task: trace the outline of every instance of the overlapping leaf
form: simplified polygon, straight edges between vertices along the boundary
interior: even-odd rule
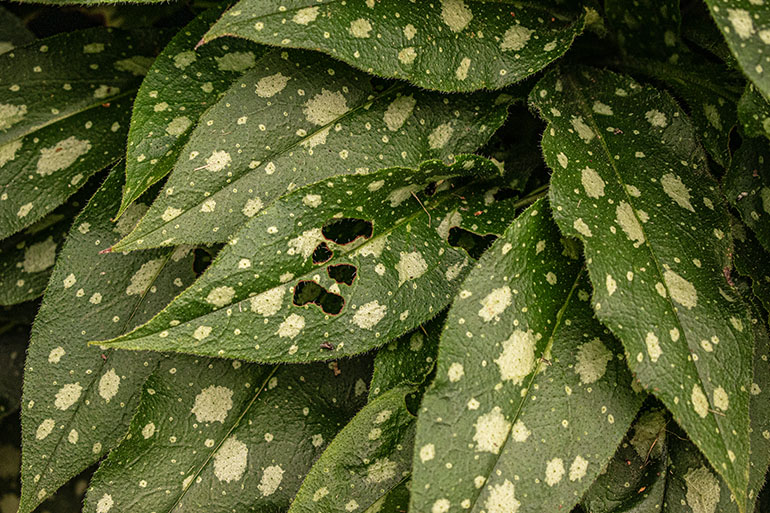
[[[3,7],[0,7],[0,54],[6,53],[12,50],[16,47],[25,45],[34,41],[35,37],[24,25],[20,19]]]
[[[743,71],[760,91],[765,98],[770,99],[770,11],[764,3],[756,0],[705,0],[713,18],[726,40],[728,45]]]
[[[748,474],[749,421],[748,409],[753,339],[745,307],[723,274],[730,248],[729,219],[688,118],[668,95],[611,72],[582,68],[553,72],[543,79],[531,94],[531,101],[549,122],[543,140],[544,155],[553,172],[550,195],[556,221],[566,235],[579,237],[585,244],[585,253],[594,290],[593,301],[597,316],[621,339],[629,356],[629,364],[642,384],[660,397],[686,431],[729,484],[741,509],[745,503]]]
[[[755,296],[767,311],[770,311],[770,255],[759,243],[750,231],[741,224],[733,227],[733,234],[735,243],[734,258],[735,267],[738,272],[751,280],[751,288]]]
[[[0,368],[4,369],[0,376],[0,420],[18,409],[21,399],[22,377],[27,344],[29,336],[29,326],[15,325],[9,322],[2,322],[0,326]]]
[[[620,344],[595,320],[589,304],[590,286],[577,258],[575,241],[562,241],[556,226],[550,218],[547,203],[541,200],[522,213],[501,238],[495,242],[461,286],[461,290],[448,315],[440,346],[436,378],[425,396],[419,414],[415,449],[411,509],[415,511],[471,512],[536,511],[569,511],[609,460],[640,406],[640,398],[631,388],[631,376],[624,362]]]
[[[4,238],[31,224],[56,208],[84,184],[90,176],[121,156],[130,114],[131,100],[164,37],[157,32],[145,31],[124,32],[98,28],[59,35],[33,43],[0,56],[0,76],[9,78],[9,85],[0,89],[0,238]]]
[[[464,250],[454,246],[502,233],[513,214],[513,199],[495,201],[495,184],[458,187],[448,179],[458,175],[478,178],[498,176],[498,168],[488,159],[466,154],[449,167],[436,160],[423,163],[419,170],[392,167],[373,174],[336,177],[301,189],[281,198],[245,225],[195,284],[148,324],[108,343],[112,347],[182,352],[266,362],[303,362],[364,352],[401,335],[433,317],[448,304],[473,258]],[[436,181],[436,193],[431,196],[422,191]]]
[[[384,91],[375,91],[370,77],[329,58],[306,52],[273,50],[259,59],[252,70],[237,80],[217,104],[204,114],[161,194],[136,230],[115,247],[122,251],[177,243],[224,242],[241,226],[267,205],[294,188],[336,175],[371,172],[391,166],[414,166],[429,158],[449,159],[451,155],[476,150],[504,122],[511,95],[498,93],[479,93],[464,97],[440,95],[398,85]]]
[[[180,30],[154,62],[138,93],[134,106],[128,141],[126,169],[127,176],[120,210],[120,214],[149,187],[162,178],[171,170],[202,113],[215,102],[236,78],[252,67],[265,48],[240,40],[227,40],[217,41],[196,51],[195,45],[223,10],[223,6],[204,12],[188,25]]]
[[[755,232],[757,238],[766,250],[770,251],[770,145],[765,138],[751,139],[746,138],[736,153],[724,179],[724,191],[730,204],[737,210],[745,224]]]
[[[87,340],[116,336],[147,320],[192,281],[191,257],[183,250],[162,250],[130,254],[98,254],[130,230],[144,210],[139,202],[116,223],[109,221],[119,204],[124,168],[114,169],[101,188],[76,220],[61,250],[42,304],[34,325],[26,363],[22,414],[24,449],[23,466],[22,513],[29,512],[74,475],[99,459],[124,436],[139,396],[139,388],[156,364],[157,355],[114,351],[104,348],[87,346]]]
[[[86,500],[85,512],[131,511],[136,512],[205,511],[225,513],[235,510],[264,511],[285,511],[311,465],[339,430],[365,401],[367,375],[372,370],[365,359],[343,360],[333,368],[326,364],[275,367],[175,355],[164,360],[145,385],[140,406],[132,422],[128,437],[111,454],[96,474]]]
[[[766,101],[751,83],[747,87],[738,104],[738,116],[744,129],[745,133],[748,137],[765,137],[770,139],[770,102]]]
[[[631,3],[620,0],[606,0],[604,3],[607,20],[615,31],[617,40],[624,52],[637,56],[642,55],[664,61],[669,59],[679,51],[681,17],[679,0],[641,0]]]
[[[288,6],[276,1],[242,0],[226,13],[204,38],[204,42],[223,36],[237,36],[265,44],[319,50],[360,69],[384,77],[403,78],[421,87],[448,92],[500,88],[519,81],[543,68],[563,55],[584,26],[584,16],[551,7],[546,3],[514,4],[456,0],[441,0],[434,3],[403,0],[368,0],[350,5],[330,0],[319,2],[307,0],[294,1]]]

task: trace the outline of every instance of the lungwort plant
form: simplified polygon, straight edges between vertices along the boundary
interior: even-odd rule
[[[757,513],[770,511],[770,491],[763,492],[770,460],[770,0],[242,0],[234,2],[133,0],[136,6],[101,0],[40,0],[0,4],[0,447],[0,513],[113,513],[531,513]]]

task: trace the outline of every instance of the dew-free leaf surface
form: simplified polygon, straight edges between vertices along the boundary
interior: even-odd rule
[[[738,117],[741,122],[746,135],[749,137],[765,137],[770,139],[770,102],[764,99],[753,85],[749,84],[738,102]]]
[[[16,47],[21,46],[34,41],[35,37],[24,25],[20,19],[3,7],[0,7],[0,54],[6,53],[12,50]]]
[[[757,238],[767,251],[770,251],[770,142],[764,138],[749,139],[745,138],[741,146],[736,152],[735,156],[724,178],[724,192],[729,202],[739,213],[743,221],[755,234]]]

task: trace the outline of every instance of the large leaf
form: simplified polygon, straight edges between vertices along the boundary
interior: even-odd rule
[[[244,226],[212,264],[205,274],[157,317],[131,333],[106,343],[115,348],[173,351],[265,362],[302,362],[362,353],[401,335],[434,316],[447,305],[473,258],[452,244],[464,244],[463,236],[480,238],[501,233],[513,215],[513,199],[495,201],[493,185],[475,184],[456,188],[451,176],[495,177],[499,170],[490,160],[475,156],[459,156],[451,167],[434,160],[424,163],[419,170],[392,167],[373,174],[337,177],[302,188],[278,200]],[[441,181],[433,197],[421,191],[435,181]]]
[[[706,0],[711,14],[743,71],[765,97],[770,100],[770,11],[764,3],[756,0]]]
[[[535,73],[563,55],[584,26],[584,17],[535,2],[487,3],[479,1],[443,0],[434,3],[403,0],[372,0],[350,4],[333,1],[296,0],[287,2],[255,0],[241,0],[226,13],[204,38],[203,43],[222,36],[237,36],[265,44],[319,50],[360,69],[383,77],[404,78],[421,87],[448,92],[501,88]]]
[[[385,91],[375,91],[368,76],[331,59],[313,53],[277,51],[266,53],[256,64],[255,68],[236,81],[218,103],[204,114],[161,194],[137,229],[114,248],[122,251],[177,243],[224,242],[261,209],[294,188],[336,175],[365,173],[392,166],[414,166],[428,158],[448,159],[453,154],[472,151],[484,143],[505,119],[510,95],[483,93],[462,97],[441,95],[398,85]]]
[[[708,173],[705,154],[698,144],[688,118],[669,95],[639,84],[624,76],[591,68],[555,71],[542,80],[531,94],[531,101],[549,122],[543,140],[544,155],[553,172],[550,195],[556,221],[566,235],[579,237],[585,244],[585,254],[594,290],[593,303],[597,315],[622,341],[629,356],[629,364],[642,384],[662,399],[677,420],[730,485],[741,508],[746,504],[748,469],[749,425],[748,408],[753,338],[745,308],[723,273],[730,249],[729,220],[716,183]]]
[[[12,50],[16,47],[30,43],[36,38],[24,25],[22,21],[3,7],[0,7],[0,54],[6,53]]]
[[[113,451],[97,472],[86,500],[85,512],[138,512],[204,511],[211,512],[251,511],[270,512],[285,511],[312,463],[339,430],[365,401],[365,379],[372,368],[364,359],[339,361],[334,368],[326,364],[275,367],[175,355],[164,360],[145,385],[140,406],[125,441]]]
[[[745,224],[755,232],[757,238],[766,250],[770,251],[770,145],[765,138],[751,139],[746,138],[737,152],[724,178],[724,191],[730,203],[739,213]]]
[[[217,41],[197,51],[194,46],[223,10],[224,5],[206,11],[178,32],[154,62],[138,93],[134,106],[128,140],[126,171],[127,175],[119,215],[148,188],[163,177],[171,170],[199,119],[200,115],[218,99],[242,73],[251,67],[266,48],[241,40]]]
[[[130,114],[131,100],[164,37],[157,32],[143,31],[127,32],[97,28],[63,34],[35,42],[0,56],[0,76],[8,78],[10,86],[0,88],[0,240],[31,224],[56,208],[84,184],[90,176],[121,156]]]
[[[458,298],[450,310],[440,344],[436,377],[420,408],[415,446],[411,510],[438,512],[569,511],[606,464],[634,418],[642,400],[633,390],[620,345],[594,318],[590,306],[590,284],[577,259],[579,249],[573,240],[563,242],[543,199],[522,213],[482,258],[463,283]]]
[[[89,339],[116,336],[147,320],[192,281],[191,257],[184,251],[161,250],[130,254],[98,254],[130,229],[143,210],[139,203],[115,224],[109,220],[119,205],[124,168],[117,166],[77,219],[61,250],[42,304],[34,325],[26,363],[22,414],[24,449],[23,464],[22,513],[28,513],[69,479],[99,459],[124,436],[139,396],[139,388],[156,364],[157,355],[114,351],[103,348],[86,346]]]

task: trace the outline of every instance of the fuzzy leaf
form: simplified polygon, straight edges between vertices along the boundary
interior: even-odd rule
[[[62,34],[38,41],[0,56],[0,74],[11,84],[0,88],[0,240],[31,224],[56,208],[83,185],[89,177],[121,156],[130,114],[131,98],[137,89],[163,37],[158,32],[142,31],[127,32],[97,28]]]
[[[704,152],[697,143],[690,121],[670,96],[611,72],[582,68],[551,73],[532,91],[531,100],[549,123],[542,142],[545,159],[554,172],[549,193],[556,220],[564,234],[583,240],[588,268],[594,287],[593,305],[597,315],[623,343],[629,357],[629,364],[642,384],[660,397],[680,424],[729,483],[741,508],[745,505],[748,474],[748,409],[753,337],[744,305],[723,275],[730,248],[729,221],[715,181],[709,176]]]
[[[749,137],[765,137],[770,139],[770,103],[766,101],[752,84],[748,84],[738,104],[738,116],[741,122],[746,135]]]
[[[448,92],[499,88],[520,81],[545,67],[567,51],[575,37],[581,33],[585,22],[584,16],[578,16],[532,2],[515,4],[454,0],[444,0],[434,3],[399,0],[370,0],[349,5],[331,0],[322,1],[294,0],[288,7],[279,1],[241,0],[226,13],[204,38],[204,42],[223,36],[237,36],[265,44],[319,50],[360,69],[383,77],[402,78],[424,88]]]
[[[113,451],[97,472],[86,500],[85,512],[127,511],[164,513],[174,511],[285,511],[311,465],[331,439],[365,401],[365,380],[371,365],[362,359],[338,361],[334,370],[327,364],[273,367],[175,355],[164,360],[145,385],[140,405],[125,441]]]
[[[765,98],[770,99],[770,12],[765,5],[754,0],[705,0],[711,14],[726,40],[729,47],[743,71],[759,90]]]
[[[26,28],[20,19],[3,7],[0,7],[0,54],[6,53],[17,47],[25,45],[35,40],[35,36]]]
[[[98,460],[124,436],[139,396],[139,388],[156,364],[157,354],[115,352],[105,348],[89,347],[86,343],[89,339],[116,336],[146,321],[192,280],[191,257],[185,257],[185,251],[159,250],[126,255],[99,253],[128,231],[141,214],[142,206],[138,203],[115,224],[109,218],[119,205],[124,169],[120,166],[114,169],[103,185],[76,220],[61,250],[33,328],[26,364],[22,415],[24,447],[22,500],[21,513],[27,513],[74,475]]]
[[[393,166],[414,166],[429,158],[447,159],[454,154],[472,151],[484,143],[505,119],[510,96],[506,94],[480,93],[462,97],[451,97],[397,85],[385,91],[375,91],[368,76],[331,59],[313,53],[275,50],[263,55],[252,70],[236,81],[216,105],[204,114],[161,194],[137,229],[114,248],[120,251],[180,243],[223,243],[260,210],[294,188],[340,174],[366,173]]]
[[[29,326],[15,325],[3,322],[0,326],[0,368],[4,369],[0,376],[0,420],[17,410],[20,404],[21,398],[22,376],[27,345],[29,338]]]
[[[465,155],[449,168],[438,161],[426,161],[419,170],[392,167],[373,174],[337,177],[302,188],[277,201],[245,225],[192,288],[188,289],[151,322],[127,335],[105,343],[114,348],[172,351],[266,362],[304,362],[361,353],[401,335],[434,316],[447,305],[472,259],[465,251],[452,245],[455,236],[471,233],[471,237],[500,234],[513,215],[513,200],[496,201],[485,194],[493,185],[456,186],[447,179],[457,175],[489,177],[499,174],[496,166],[485,158]],[[441,180],[433,197],[421,192],[426,185]]]
[[[462,511],[569,511],[607,463],[638,410],[642,400],[631,388],[631,377],[625,365],[620,344],[594,319],[589,302],[590,283],[580,267],[575,241],[562,242],[557,227],[550,218],[547,202],[540,200],[522,214],[480,260],[464,282],[449,315],[441,338],[436,377],[420,408],[415,446],[411,510],[452,513]]]
[[[770,251],[770,146],[767,140],[762,138],[754,139],[745,138],[741,146],[736,153],[724,179],[724,191],[730,204],[737,210],[745,224],[755,232],[757,238],[766,250]]]
[[[242,40],[221,40],[196,51],[194,46],[223,10],[224,5],[206,11],[177,33],[153,64],[137,95],[134,106],[128,140],[126,172],[127,176],[119,215],[148,188],[170,172],[203,112],[217,100],[243,72],[250,68],[267,49]]]

